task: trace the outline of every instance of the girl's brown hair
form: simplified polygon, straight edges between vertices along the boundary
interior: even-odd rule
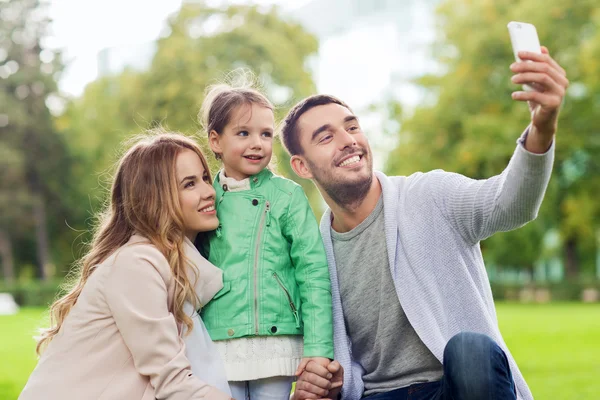
[[[206,95],[198,115],[199,121],[208,136],[212,130],[221,135],[225,127],[230,121],[232,115],[240,106],[256,104],[274,111],[274,106],[257,88],[252,73],[246,70],[235,70],[225,79],[231,83],[221,83],[209,86],[206,91]],[[219,159],[219,154],[214,155]]]

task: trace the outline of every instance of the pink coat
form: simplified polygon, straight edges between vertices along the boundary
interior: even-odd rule
[[[103,400],[206,399],[229,400],[229,396],[210,386],[192,374],[189,362],[185,355],[184,343],[171,310],[175,289],[175,282],[166,258],[147,239],[135,234],[130,241],[101,263],[89,278],[77,302],[66,318],[61,329],[45,350],[19,398],[21,400]],[[190,241],[186,239],[185,250],[187,258],[200,269],[196,289],[202,304],[206,304],[222,287],[222,272],[202,257]]]

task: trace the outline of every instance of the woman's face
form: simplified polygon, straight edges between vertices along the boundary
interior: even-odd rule
[[[197,153],[189,149],[185,149],[178,154],[176,161],[176,177],[177,181],[180,205],[183,212],[185,234],[192,242],[199,232],[211,231],[217,228],[219,224],[215,208],[215,191],[210,183],[208,173],[205,169],[201,160]]]

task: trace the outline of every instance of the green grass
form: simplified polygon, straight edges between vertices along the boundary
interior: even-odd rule
[[[536,399],[564,399],[595,400],[600,397],[600,318],[600,304],[564,304],[530,305],[501,303],[497,305],[498,317],[505,340],[532,390]],[[15,316],[0,316],[0,400],[15,400],[36,363],[35,344],[32,337],[43,318],[45,310],[39,309],[25,309]]]
[[[37,334],[37,329],[45,318],[47,313],[45,309],[40,309],[31,308],[27,309],[22,309],[17,315],[11,316],[0,316],[0,399],[5,400],[15,400],[24,386],[30,373],[36,365],[37,359],[35,352],[35,343],[33,336]]]
[[[600,398],[600,304],[570,304],[531,305],[515,304],[497,304],[497,310],[500,327],[505,341],[517,362],[536,399],[563,399],[596,400]]]

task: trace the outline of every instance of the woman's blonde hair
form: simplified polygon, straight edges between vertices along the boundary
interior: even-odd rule
[[[199,146],[191,139],[179,133],[168,133],[159,128],[135,139],[134,143],[120,159],[112,184],[110,199],[105,211],[99,215],[98,221],[88,253],[79,260],[71,274],[72,282],[66,294],[53,303],[50,309],[50,328],[41,331],[36,348],[38,355],[59,331],[66,317],[77,301],[87,281],[98,265],[119,248],[128,242],[131,236],[135,233],[147,238],[165,256],[168,261],[176,283],[172,312],[178,322],[186,325],[188,332],[192,329],[192,320],[183,310],[184,301],[189,301],[195,305],[199,304],[194,290],[195,282],[191,282],[187,274],[189,265],[196,274],[197,280],[197,271],[185,257],[183,247],[185,237],[183,215],[179,201],[176,174],[176,159],[179,153],[186,149],[194,151],[200,158],[207,174],[210,174],[207,162]]]

